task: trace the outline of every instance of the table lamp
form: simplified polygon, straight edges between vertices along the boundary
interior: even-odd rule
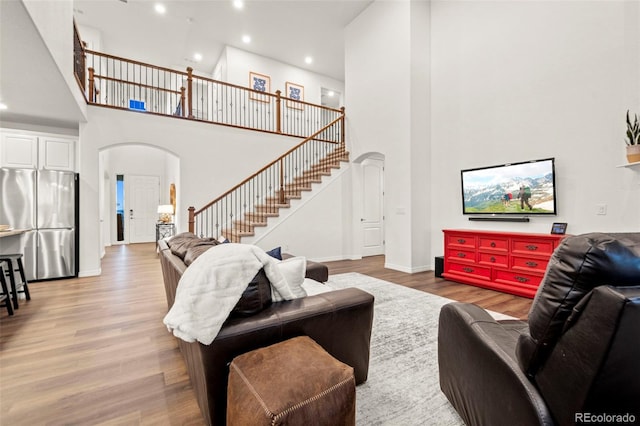
[[[157,211],[159,215],[159,221],[164,223],[168,223],[171,222],[172,217],[173,213],[173,206],[171,205],[159,205]]]

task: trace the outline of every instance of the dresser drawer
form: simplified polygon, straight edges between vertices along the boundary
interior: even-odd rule
[[[490,266],[504,267],[508,267],[508,257],[505,253],[504,255],[500,254],[489,253],[480,252],[478,255],[478,263]]]
[[[477,266],[460,263],[452,262],[447,262],[446,268],[447,272],[454,273],[454,274],[471,276],[475,278],[489,281],[491,278],[491,268]]]
[[[450,247],[474,249],[476,248],[476,237],[472,235],[464,234],[446,234],[446,242],[445,240],[446,245]]]
[[[487,250],[503,252],[508,252],[509,245],[508,243],[508,239],[479,237],[479,249],[483,250]]]
[[[548,262],[548,258],[533,258],[529,257],[511,256],[511,267],[513,270],[533,272],[544,273],[546,270]]]
[[[536,289],[539,285],[542,279],[542,276],[533,275],[516,271],[500,270],[496,270],[495,281],[498,282],[515,285],[521,287]]]
[[[469,250],[459,249],[453,248],[449,248],[448,252],[448,259],[451,261],[462,261],[475,262],[476,255],[475,251]]]
[[[554,242],[550,241],[525,239],[512,239],[512,253],[517,254],[536,254],[543,255],[547,256],[552,254],[554,250]]]

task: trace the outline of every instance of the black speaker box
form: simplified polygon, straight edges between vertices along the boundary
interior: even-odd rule
[[[444,270],[444,257],[442,256],[437,256],[439,257],[435,257],[435,277],[442,278],[442,274]]]

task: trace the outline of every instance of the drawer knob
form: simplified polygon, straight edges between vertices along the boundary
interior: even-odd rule
[[[492,248],[496,247],[496,243],[492,241],[490,244],[490,245]]]
[[[464,244],[466,241],[467,240],[461,238],[456,241],[460,244]]]
[[[492,256],[491,258],[490,256],[490,262],[494,263],[495,261],[496,263],[496,258]]]
[[[462,252],[458,252],[457,255],[458,257],[462,258],[466,257],[466,254]]]
[[[526,248],[531,251],[534,251],[538,249],[538,246],[534,245],[530,244],[532,245],[527,245]]]
[[[526,264],[528,266],[534,268],[532,267],[537,267],[538,265],[538,263],[533,261],[527,261]]]
[[[519,282],[521,283],[525,283],[529,281],[530,281],[530,279],[525,277],[517,276],[513,277]]]
[[[463,268],[462,269],[463,272],[472,273],[474,272],[474,269],[473,268],[465,267]]]

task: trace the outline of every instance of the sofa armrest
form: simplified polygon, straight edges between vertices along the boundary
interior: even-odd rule
[[[521,370],[515,358],[515,348],[518,332],[517,322],[511,321],[504,325],[494,320],[487,312],[475,305],[460,303],[451,303],[444,306],[440,313],[438,335],[438,355],[440,382],[441,389],[467,425],[553,425],[554,422],[539,392]],[[520,328],[526,328],[526,323],[520,323]]]
[[[306,269],[305,278],[312,279],[319,282],[325,283],[328,279],[329,274],[327,266],[321,263],[311,261],[307,259],[306,264]],[[293,255],[286,253],[282,253],[282,260],[294,257]]]
[[[202,409],[204,402],[208,408],[202,410],[208,412],[212,424],[223,424],[226,413],[226,392],[228,376],[228,364],[238,355],[294,337],[304,335],[309,336],[326,350],[331,355],[354,368],[356,383],[365,382],[368,374],[370,341],[373,318],[374,296],[356,288],[349,288],[293,300],[274,303],[266,309],[248,318],[229,318],[211,345],[180,342],[181,348],[188,346],[189,358],[196,360],[195,366],[203,371],[192,371],[201,383],[193,384],[195,388],[200,388],[196,393],[200,395],[206,395],[207,401],[199,400]]]

